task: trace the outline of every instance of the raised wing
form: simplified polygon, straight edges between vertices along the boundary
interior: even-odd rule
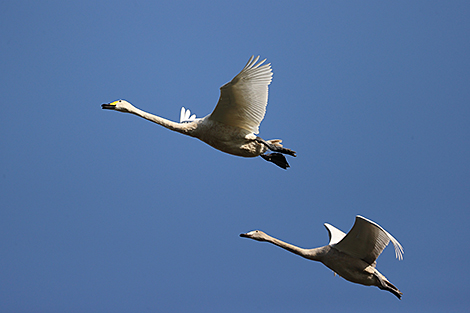
[[[268,86],[271,82],[273,73],[270,64],[262,65],[265,60],[258,62],[259,56],[255,58],[252,56],[242,71],[231,80],[220,88],[221,92],[219,100],[216,107],[209,117],[211,119],[231,126],[240,127],[256,134],[259,133],[259,126],[265,115],[268,96]]]
[[[326,223],[324,223],[324,225],[328,231],[329,237],[330,238],[329,245],[332,245],[337,243],[340,241],[344,238],[346,234],[340,230],[330,224]]]
[[[196,115],[194,113],[191,117],[190,114],[191,114],[189,109],[186,110],[183,106],[181,109],[180,116],[180,123],[189,122],[191,122],[195,120],[196,119]]]
[[[400,261],[403,257],[403,248],[397,240],[376,223],[363,217],[358,215],[352,228],[344,238],[335,245],[335,248],[352,256],[361,259],[372,265],[391,240],[393,244],[396,256]]]

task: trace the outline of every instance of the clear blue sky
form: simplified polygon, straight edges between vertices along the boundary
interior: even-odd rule
[[[145,2],[95,1],[3,1],[0,5],[0,312],[301,312],[318,311],[405,312],[455,312],[468,310],[470,190],[470,7],[469,1],[247,1],[213,2],[197,1]],[[144,110],[178,121],[181,105],[189,108],[200,117],[210,113],[218,100],[220,87],[238,73],[253,53],[269,60],[274,73],[265,120],[261,123],[260,136],[266,139],[282,138],[286,146],[298,152],[298,158],[288,158],[292,168],[285,171],[259,158],[247,159],[226,155],[197,140],[177,134],[135,116],[102,110],[100,104],[123,98]],[[274,246],[238,237],[239,233],[259,229],[288,242],[307,248],[328,244],[324,221],[348,232],[358,213],[380,224],[401,242],[405,250],[404,261],[397,261],[390,245],[378,259],[378,269],[405,294],[401,302],[385,290],[348,283],[319,263],[308,261]]]

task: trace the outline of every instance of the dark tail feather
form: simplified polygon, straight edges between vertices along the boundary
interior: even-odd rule
[[[267,161],[272,162],[278,166],[284,169],[286,169],[290,166],[287,161],[284,155],[280,153],[273,153],[269,154],[261,154],[260,156]]]

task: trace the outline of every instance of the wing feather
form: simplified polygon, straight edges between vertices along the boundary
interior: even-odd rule
[[[190,116],[191,113],[189,109],[186,110],[183,106],[181,109],[180,116],[180,123],[189,122],[191,122],[195,120],[196,119],[196,115],[194,114]]]
[[[340,241],[344,238],[346,234],[340,230],[330,224],[326,223],[324,223],[324,225],[328,231],[329,237],[330,238],[329,245],[332,245],[337,243]]]
[[[374,264],[375,261],[391,240],[393,244],[396,256],[400,261],[403,257],[403,248],[399,242],[379,225],[372,221],[358,215],[352,228],[344,238],[335,245],[335,248],[352,256],[363,260],[370,264]]]
[[[185,112],[186,112],[184,107],[182,107],[180,113],[180,123],[182,123],[185,119]]]
[[[259,126],[265,115],[268,96],[268,87],[272,80],[272,70],[270,64],[263,64],[266,60],[259,61],[259,56],[255,58],[252,56],[240,73],[227,83],[220,88],[221,92],[219,100],[214,110],[208,118],[231,126],[240,127],[256,134],[259,133]]]

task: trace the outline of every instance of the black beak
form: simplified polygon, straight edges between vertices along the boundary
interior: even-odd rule
[[[107,104],[102,104],[102,109],[108,109],[113,110],[115,109],[115,105]]]
[[[243,237],[244,237],[248,238],[247,234],[243,233],[238,236]]]

